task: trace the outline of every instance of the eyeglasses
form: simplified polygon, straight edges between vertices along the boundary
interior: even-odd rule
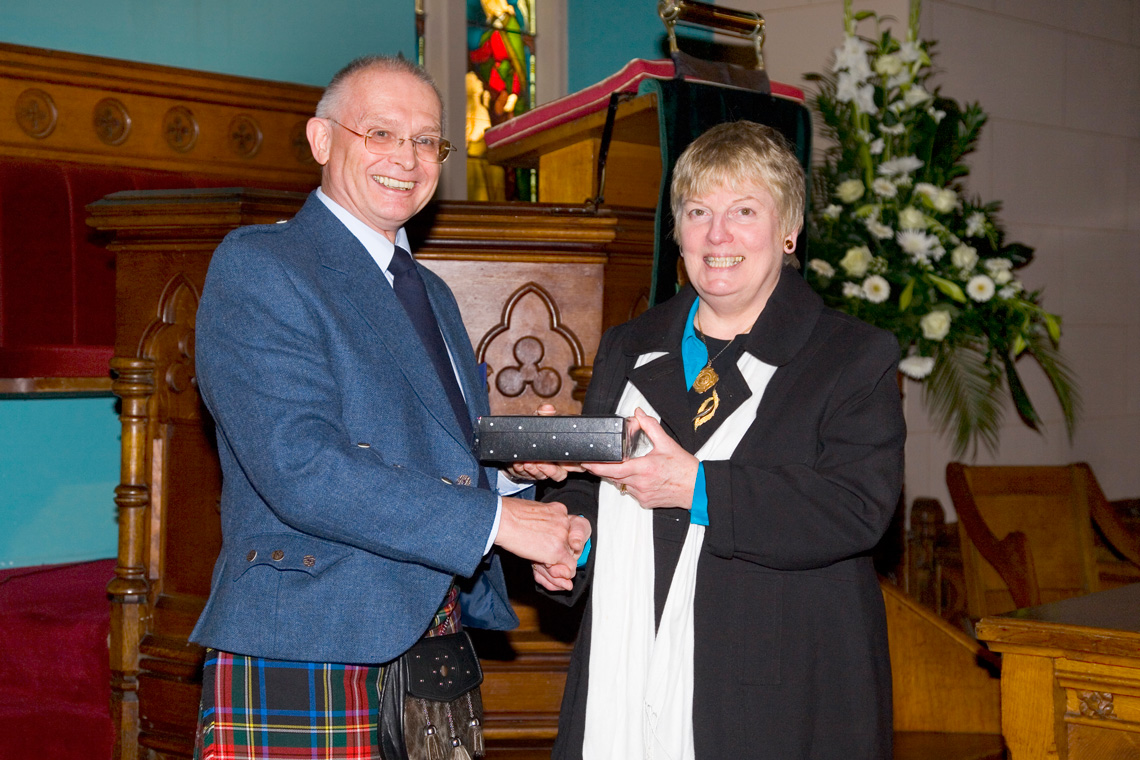
[[[433,163],[443,163],[456,148],[445,138],[423,135],[400,139],[385,129],[374,129],[366,133],[357,132],[336,120],[329,118],[329,120],[364,140],[365,149],[372,154],[381,155],[388,155],[399,149],[405,141],[411,141],[416,156],[423,161]]]

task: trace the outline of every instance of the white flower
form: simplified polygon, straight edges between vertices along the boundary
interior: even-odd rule
[[[870,84],[865,84],[859,87],[855,95],[855,104],[859,109],[865,113],[874,113],[878,111],[874,101],[874,86]]]
[[[839,184],[836,189],[836,196],[845,203],[852,203],[860,199],[865,192],[865,188],[861,180],[857,179],[849,179]]]
[[[920,320],[920,324],[924,337],[929,340],[940,341],[945,338],[949,332],[951,321],[950,313],[940,309],[929,312]]]
[[[951,253],[951,261],[953,265],[964,272],[972,271],[978,260],[978,255],[975,248],[964,244],[960,244]]]
[[[945,249],[941,244],[937,244],[931,249],[930,254],[931,258],[935,261],[940,261],[945,254]]]
[[[971,278],[968,282],[966,287],[966,291],[970,298],[977,302],[982,303],[990,300],[993,296],[995,292],[995,283],[990,277],[980,274]]]
[[[922,104],[934,97],[919,84],[915,84],[907,90],[903,97],[903,99],[907,106],[913,107]]]
[[[937,125],[945,117],[946,113],[945,111],[937,109],[930,107],[927,112],[935,122]]]
[[[861,277],[866,274],[869,265],[872,259],[871,252],[867,246],[851,247],[846,252],[844,257],[839,263],[840,265],[850,277]]]
[[[915,192],[925,197],[932,202],[939,192],[940,188],[933,184],[925,182],[915,183],[914,188]]]
[[[978,211],[969,215],[966,220],[967,224],[966,233],[966,237],[977,237],[983,235],[985,230],[986,220],[985,213]]]
[[[878,173],[888,177],[892,176],[912,173],[923,166],[923,162],[919,159],[913,156],[906,156],[889,160],[881,163],[878,167]]]
[[[836,100],[843,103],[849,103],[855,100],[859,87],[862,84],[861,80],[851,73],[845,71],[839,73],[837,77]]]
[[[932,200],[932,204],[936,211],[943,213],[948,213],[956,207],[958,200],[956,192],[950,189],[941,189]]]
[[[873,181],[872,188],[873,192],[877,195],[884,198],[891,198],[897,196],[897,188],[889,179],[883,178],[877,178]]]
[[[889,226],[873,218],[866,219],[865,225],[870,233],[880,240],[893,238],[895,234],[894,230]]]
[[[912,355],[901,360],[898,366],[900,372],[909,377],[916,380],[920,380],[928,376],[931,372],[934,366],[935,361],[932,357],[927,357]]]
[[[1015,280],[1008,285],[1002,288],[998,293],[999,297],[1006,300],[1014,298],[1022,291],[1022,284]]]
[[[887,300],[890,294],[890,286],[886,279],[878,275],[872,275],[864,280],[862,287],[863,294],[867,300],[873,303],[881,303]]]
[[[848,281],[842,284],[842,295],[846,298],[863,299],[863,291],[859,284]]]
[[[920,211],[912,206],[908,206],[899,212],[899,226],[905,230],[920,230],[927,228],[927,221],[925,215]]]
[[[879,127],[879,131],[883,134],[895,136],[905,133],[906,129],[904,124],[899,123],[894,125],[887,125],[881,124]]]
[[[894,76],[902,71],[904,67],[903,62],[898,56],[891,54],[885,54],[878,57],[874,64],[874,71],[881,76],[888,77]]]
[[[835,61],[833,71],[838,72],[845,69],[859,79],[865,79],[870,76],[871,70],[867,58],[869,47],[867,43],[855,36],[846,36],[843,46],[834,50]]]
[[[896,239],[903,251],[908,254],[914,263],[928,263],[932,249],[938,244],[937,238],[921,231],[915,230],[902,230],[896,234]]]
[[[1009,259],[1000,258],[996,259],[989,259],[984,262],[984,267],[996,284],[1003,285],[1009,283],[1012,278],[1012,263]]]
[[[830,204],[824,209],[823,213],[824,217],[833,220],[838,219],[842,211],[842,207],[837,204]]]
[[[887,272],[889,268],[889,264],[886,258],[882,256],[874,256],[869,267],[869,272],[876,274],[883,274]]]
[[[822,259],[815,258],[808,261],[808,267],[814,272],[822,277],[829,279],[835,275],[835,270],[830,263]]]
[[[885,147],[885,142],[883,138],[878,138],[870,143],[869,148],[871,155],[881,155]]]
[[[919,61],[921,57],[921,50],[917,42],[913,41],[903,41],[900,46],[900,50],[897,55],[901,61],[908,63],[913,63]]]

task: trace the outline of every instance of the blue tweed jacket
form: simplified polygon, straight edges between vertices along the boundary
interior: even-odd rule
[[[227,236],[212,258],[197,317],[197,377],[201,394],[217,425],[217,441],[224,479],[221,507],[223,547],[215,567],[209,601],[190,638],[197,643],[231,652],[286,660],[378,664],[399,656],[422,634],[455,578],[460,578],[465,625],[509,629],[518,622],[509,604],[499,558],[482,556],[496,510],[496,494],[464,484],[477,482],[478,465],[455,420],[444,391],[402,307],[368,252],[313,194],[288,223],[241,228]],[[487,398],[455,300],[443,280],[421,267],[427,290],[454,359],[472,417],[488,412]]]

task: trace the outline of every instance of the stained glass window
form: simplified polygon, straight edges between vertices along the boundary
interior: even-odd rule
[[[472,200],[536,200],[537,182],[534,170],[505,170],[487,164],[483,131],[531,109],[535,99],[535,0],[467,0],[467,72],[465,82],[467,98],[466,139],[468,159],[468,198]]]

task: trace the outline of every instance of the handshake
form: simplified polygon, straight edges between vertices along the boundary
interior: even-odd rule
[[[531,561],[536,581],[545,588],[552,591],[572,589],[578,560],[591,533],[590,521],[580,515],[570,516],[564,505],[558,502],[545,503],[504,496],[498,534],[495,543],[516,555]]]

